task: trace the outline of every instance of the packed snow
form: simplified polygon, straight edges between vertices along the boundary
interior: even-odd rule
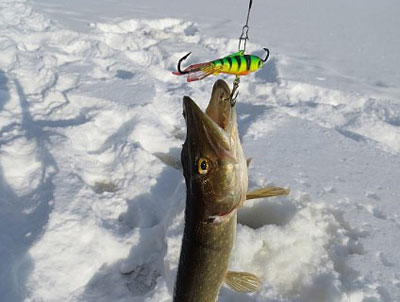
[[[182,115],[182,96],[189,95],[203,108],[207,106],[215,76],[191,84],[172,74],[179,58],[191,51],[187,64],[210,60],[235,52],[248,5],[248,1],[171,1],[151,0],[138,4],[126,0],[115,3],[109,0],[68,1],[32,0],[0,0],[0,302],[108,302],[171,301],[180,250],[186,193],[182,173],[179,169],[180,150],[187,130]],[[273,185],[291,188],[290,196],[248,201],[239,212],[237,236],[230,264],[232,269],[254,273],[263,281],[262,291],[250,294],[240,294],[225,287],[221,289],[219,302],[385,302],[400,301],[400,69],[398,32],[400,8],[397,1],[366,2],[285,0],[278,3],[254,0],[250,22],[248,52],[261,55],[263,47],[270,47],[271,58],[261,71],[242,78],[237,106],[239,130],[246,155],[253,159],[249,168],[249,189]],[[219,76],[232,84],[233,76]]]

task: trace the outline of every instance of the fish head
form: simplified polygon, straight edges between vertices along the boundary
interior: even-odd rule
[[[225,81],[217,80],[213,87],[211,98],[206,111],[202,111],[190,97],[184,97],[183,104],[187,130],[187,135],[182,151],[181,158],[188,194],[201,220],[207,221],[227,215],[236,209],[245,199],[248,184],[247,165],[238,135],[235,106],[231,105],[229,88]]]

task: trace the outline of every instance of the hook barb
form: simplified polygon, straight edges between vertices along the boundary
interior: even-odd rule
[[[187,57],[192,53],[190,52],[189,52],[178,61],[177,69],[179,73],[183,75],[183,74],[187,74],[189,72],[187,71],[182,71],[181,68],[181,62],[187,59]]]
[[[262,59],[263,62],[266,62],[268,60],[270,53],[269,49],[267,48],[262,48],[266,51],[266,55],[265,59]]]

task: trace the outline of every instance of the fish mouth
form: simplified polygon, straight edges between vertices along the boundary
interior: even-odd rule
[[[233,112],[230,100],[230,89],[224,80],[218,80],[214,85],[210,101],[205,112],[204,113],[191,98],[186,96],[183,99],[184,114],[187,126],[187,138],[194,144],[204,145],[206,141],[216,154],[221,154],[221,150],[225,152],[231,150],[231,140],[230,131],[232,128],[232,116]]]

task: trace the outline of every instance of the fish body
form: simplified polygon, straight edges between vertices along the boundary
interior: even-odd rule
[[[260,58],[254,55],[245,55],[243,51],[239,51],[228,56],[208,62],[195,64],[191,65],[185,69],[181,72],[172,72],[176,75],[181,75],[188,74],[187,82],[190,82],[200,80],[210,75],[216,75],[222,73],[227,74],[238,75],[246,75],[252,72],[256,71],[262,67],[264,61]]]
[[[246,198],[248,179],[246,161],[238,135],[235,106],[230,103],[230,90],[227,84],[222,80],[218,80],[214,85],[210,102],[205,113],[188,97],[183,97],[184,114],[187,126],[187,135],[181,154],[181,159],[187,190],[185,217],[185,224],[173,302],[213,302],[217,300],[220,288],[228,273],[229,260],[235,237],[237,218],[237,210],[242,204]]]
[[[204,113],[190,97],[183,98],[184,115],[187,127],[187,135],[181,153],[181,162],[187,190],[185,217],[185,224],[174,294],[173,302],[216,302],[220,288],[223,282],[233,290],[246,293],[256,291],[261,288],[261,282],[258,277],[250,273],[228,271],[229,261],[236,233],[237,211],[247,199],[287,195],[290,190],[277,187],[263,188],[248,192],[248,171],[247,166],[251,160],[246,160],[239,138],[235,103],[231,99],[231,93],[227,84],[222,80],[218,80],[214,84],[210,101]]]
[[[220,224],[198,224],[186,228],[182,244],[181,256],[177,278],[175,291],[174,302],[212,302],[216,301],[219,291],[227,273],[231,251],[232,250],[236,229],[236,212],[228,220]]]

